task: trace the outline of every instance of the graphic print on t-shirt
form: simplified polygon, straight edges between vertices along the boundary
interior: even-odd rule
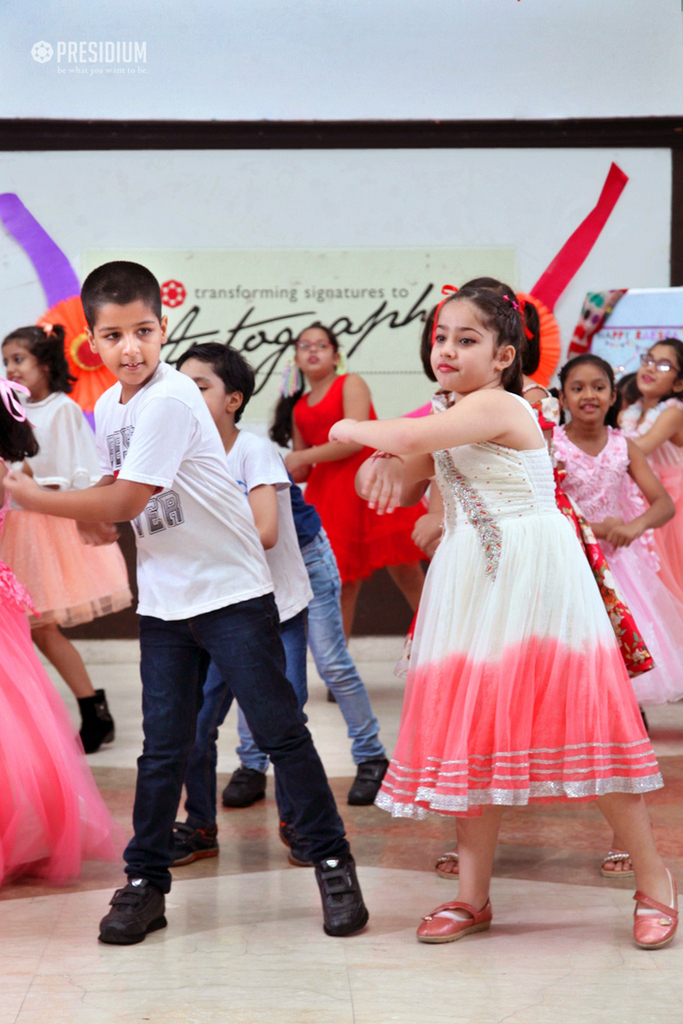
[[[138,537],[145,537],[143,521],[147,524],[148,535],[152,535],[181,524],[185,521],[179,494],[172,490],[164,490],[151,497],[142,513],[131,521]],[[117,478],[122,467],[134,433],[134,426],[128,425],[107,435],[107,447],[113,474]]]

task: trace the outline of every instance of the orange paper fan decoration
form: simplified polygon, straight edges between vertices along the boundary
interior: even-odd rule
[[[561,353],[561,340],[559,327],[551,311],[541,300],[530,294],[518,293],[519,298],[531,303],[537,308],[540,324],[540,360],[538,370],[531,376],[532,380],[544,387],[548,386],[559,361]]]
[[[73,296],[56,304],[38,320],[38,325],[47,324],[62,324],[65,330],[65,353],[71,374],[77,379],[70,397],[76,401],[84,412],[92,413],[96,402],[103,392],[116,383],[116,377],[103,364],[98,354],[91,350],[87,336],[87,326],[80,296]]]

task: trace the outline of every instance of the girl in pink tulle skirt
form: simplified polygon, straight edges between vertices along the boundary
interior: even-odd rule
[[[642,794],[663,784],[609,618],[574,529],[557,507],[551,458],[534,412],[521,396],[521,360],[524,338],[518,301],[513,297],[470,286],[444,299],[427,319],[421,347],[442,390],[454,393],[454,404],[436,416],[373,422],[340,421],[330,432],[330,440],[367,445],[380,451],[360,469],[356,485],[372,506],[386,512],[400,504],[416,504],[434,475],[445,504],[444,535],[430,566],[417,619],[397,745],[376,803],[394,815],[422,819],[432,812],[456,818],[460,864],[459,896],[426,916],[417,930],[420,942],[446,943],[491,926],[492,912],[488,889],[503,808],[538,801],[598,800],[599,806],[630,852],[639,888],[634,934],[636,944],[650,948],[672,941],[678,915],[673,881],[656,850]],[[671,515],[666,495],[652,506],[652,526]],[[655,903],[661,917],[650,916]]]
[[[655,544],[660,563],[660,575],[664,584],[679,601],[683,603],[683,342],[675,338],[670,338],[656,344],[643,356],[635,381],[637,400],[621,413],[620,426],[625,435],[634,441],[647,457],[650,464],[672,498],[676,507],[676,516],[655,534]]]
[[[33,613],[31,597],[4,562],[0,561],[0,883],[23,873],[60,883],[78,876],[84,859],[115,859],[120,845],[119,832],[98,792],[67,711],[37,657],[32,644],[27,613]],[[5,463],[36,454],[38,448],[20,407],[6,381],[0,380],[0,531],[8,505],[2,482],[7,471]]]
[[[82,719],[81,738],[87,754],[114,739],[114,725],[103,689],[95,691],[78,651],[59,627],[71,627],[127,607],[132,601],[124,559],[116,542],[113,526],[106,544],[95,546],[84,542],[74,521],[14,508],[8,512],[0,543],[0,555],[31,594],[36,614],[29,615],[34,642],[62,676],[77,699]],[[24,461],[23,468],[43,487],[62,490],[81,489],[96,483],[100,476],[93,434],[78,405],[68,397],[72,384],[64,352],[64,330],[60,325],[20,328],[3,339],[2,352],[9,379],[26,387],[30,394],[25,406],[39,446],[38,454]]]

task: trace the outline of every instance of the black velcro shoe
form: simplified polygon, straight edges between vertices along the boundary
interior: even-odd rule
[[[389,761],[385,758],[370,760],[358,764],[356,777],[348,793],[347,801],[349,805],[365,806],[373,804],[381,785],[383,779],[389,766]]]
[[[124,887],[116,890],[110,902],[111,910],[101,921],[99,939],[103,943],[125,945],[142,942],[148,933],[166,927],[164,894],[155,886],[146,879],[133,878]]]
[[[174,826],[174,858],[172,866],[176,867],[189,864],[199,859],[217,856],[219,852],[219,845],[217,839],[217,826],[210,830],[196,829],[186,823],[176,822]]]
[[[368,922],[369,914],[364,902],[356,874],[354,857],[350,853],[340,857],[326,859],[315,864],[315,872],[322,899],[325,934],[332,936],[347,936],[362,929]]]
[[[244,808],[250,806],[265,797],[267,777],[265,773],[240,766],[233,774],[228,784],[224,789],[222,795],[222,802],[225,807],[231,807]]]

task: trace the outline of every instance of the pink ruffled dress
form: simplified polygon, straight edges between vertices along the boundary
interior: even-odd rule
[[[69,715],[35,653],[26,612],[33,610],[30,596],[6,564],[0,560],[0,883],[18,875],[34,875],[58,884],[77,877],[84,859],[115,860],[120,855],[121,837],[97,789]],[[0,511],[0,530],[7,510],[7,503]]]
[[[663,443],[648,456],[648,461],[675,503],[677,513],[671,521],[655,532],[655,544],[660,562],[660,576],[665,585],[678,600],[683,604],[683,449],[669,440]],[[636,438],[649,432],[663,411],[671,407],[683,409],[683,403],[677,399],[671,398],[650,409],[639,423],[643,412],[641,403],[635,403],[625,410],[621,418],[621,429],[628,438]]]
[[[95,547],[81,541],[75,521],[20,509],[10,509],[0,539],[0,556],[32,595],[33,605],[40,618],[30,614],[31,627],[53,623],[63,627],[71,627],[128,607],[133,602],[125,562],[118,544]],[[40,447],[38,454],[27,460],[36,482],[42,486],[61,490],[82,489],[94,484],[101,476],[92,431],[77,404],[62,392],[54,392],[41,402],[26,404],[26,411]]]
[[[444,535],[429,568],[416,623],[398,742],[376,803],[396,816],[422,818],[431,812],[460,816],[479,815],[484,804],[521,805],[534,801],[587,800],[611,792],[642,793],[664,785],[605,606],[572,524],[557,508],[551,459],[539,428],[537,448],[519,451],[492,443],[466,445],[434,453],[436,480],[445,502]],[[521,397],[530,417],[536,415]]]
[[[660,531],[648,531],[627,547],[616,548],[602,540],[601,545],[616,584],[632,613],[655,663],[654,669],[631,679],[633,687],[640,705],[660,704],[677,701],[683,697],[683,606],[664,585],[658,574],[659,562],[652,535]],[[553,441],[557,460],[564,465],[567,474],[562,487],[574,499],[589,522],[602,522],[606,517],[620,516],[627,522],[645,512],[646,503],[628,474],[629,459],[626,439],[621,431],[608,428],[608,442],[597,456],[587,454],[569,439],[564,428],[555,429]]]

